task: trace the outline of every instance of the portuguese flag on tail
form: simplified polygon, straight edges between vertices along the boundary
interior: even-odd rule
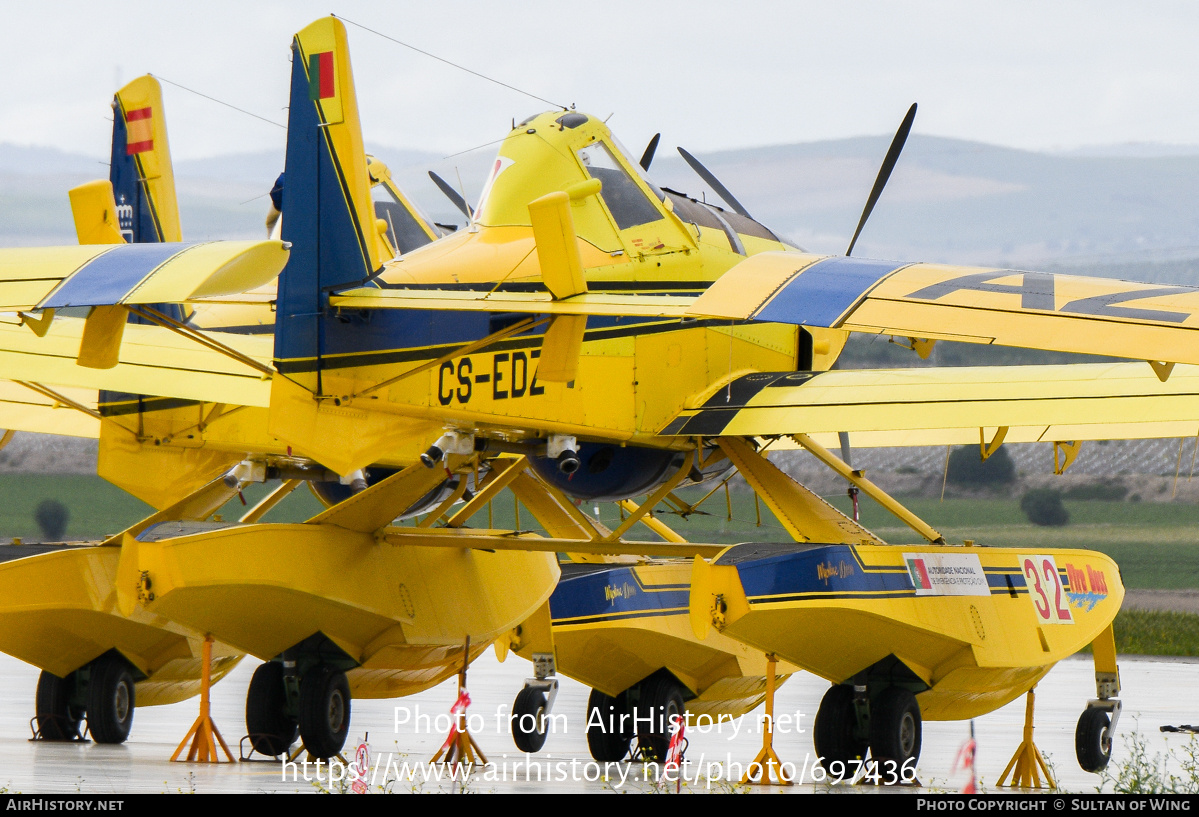
[[[332,50],[327,52],[317,53],[309,55],[309,99],[314,101],[335,97],[334,56]]]
[[[152,107],[145,107],[126,112],[125,118],[127,131],[126,138],[126,155],[133,155],[153,150],[153,140]]]

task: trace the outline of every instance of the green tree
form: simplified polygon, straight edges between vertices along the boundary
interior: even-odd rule
[[[1031,523],[1042,526],[1065,526],[1069,521],[1069,515],[1062,501],[1062,492],[1054,489],[1031,489],[1023,495],[1020,501],[1021,508]]]
[[[51,541],[61,541],[65,533],[70,516],[68,508],[57,500],[47,499],[39,503],[34,514],[35,521],[42,533],[43,539]]]
[[[951,484],[970,487],[996,487],[1009,485],[1016,480],[1015,466],[1005,448],[1000,448],[986,460],[982,460],[978,448],[973,446],[956,447],[949,456],[947,479]]]

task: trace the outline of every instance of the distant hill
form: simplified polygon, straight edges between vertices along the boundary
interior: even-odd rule
[[[1199,283],[1199,148],[1169,145],[1126,145],[1091,147],[1067,153],[1038,153],[918,134],[912,138],[858,246],[858,256],[1062,269],[1154,281]],[[843,253],[890,137],[880,136],[726,151],[700,156],[756,217],[814,252]],[[65,193],[70,186],[106,174],[106,155],[82,156],[44,148],[0,144],[0,241],[7,245],[73,241],[74,235]],[[269,188],[282,166],[282,156],[264,152],[177,162],[176,169],[185,234],[192,239],[259,236]],[[431,168],[475,199],[493,154],[494,146],[445,159],[436,154],[370,146],[431,218],[461,223],[462,218],[426,177]],[[714,195],[664,143],[650,172],[657,183],[714,200]]]

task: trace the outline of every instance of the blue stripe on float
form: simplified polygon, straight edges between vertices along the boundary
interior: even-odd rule
[[[148,274],[174,256],[196,245],[192,243],[119,244],[88,262],[39,304],[39,308],[62,308],[74,306],[91,306],[116,304],[140,283]]]
[[[752,317],[759,321],[826,327],[830,327],[872,287],[886,276],[907,264],[898,262],[865,260],[853,258],[838,257],[822,260],[805,269],[790,280],[774,298]]]
[[[615,567],[611,569],[562,578],[550,599],[551,615],[554,621],[567,620],[573,624],[606,618],[671,614],[688,610],[690,585],[643,585],[633,568]]]

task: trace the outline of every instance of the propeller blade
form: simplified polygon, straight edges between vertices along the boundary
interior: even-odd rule
[[[752,218],[749,213],[722,183],[705,167],[693,156],[680,146],[677,150],[694,171],[737,213],[747,218]]]
[[[841,456],[846,465],[852,468],[851,455],[851,450],[849,433],[843,431],[838,433],[841,451]]]
[[[850,256],[863,227],[869,217],[889,178],[903,148],[914,121],[917,109],[917,104],[913,103],[896,133],[885,157],[857,227],[845,255]]]
[[[473,209],[468,205],[463,196],[448,183],[432,170],[427,173],[433,181],[447,198],[469,219],[473,219]]]
[[[639,163],[643,170],[648,171],[653,159],[660,140],[661,133],[656,133],[649,142],[641,158]]]

